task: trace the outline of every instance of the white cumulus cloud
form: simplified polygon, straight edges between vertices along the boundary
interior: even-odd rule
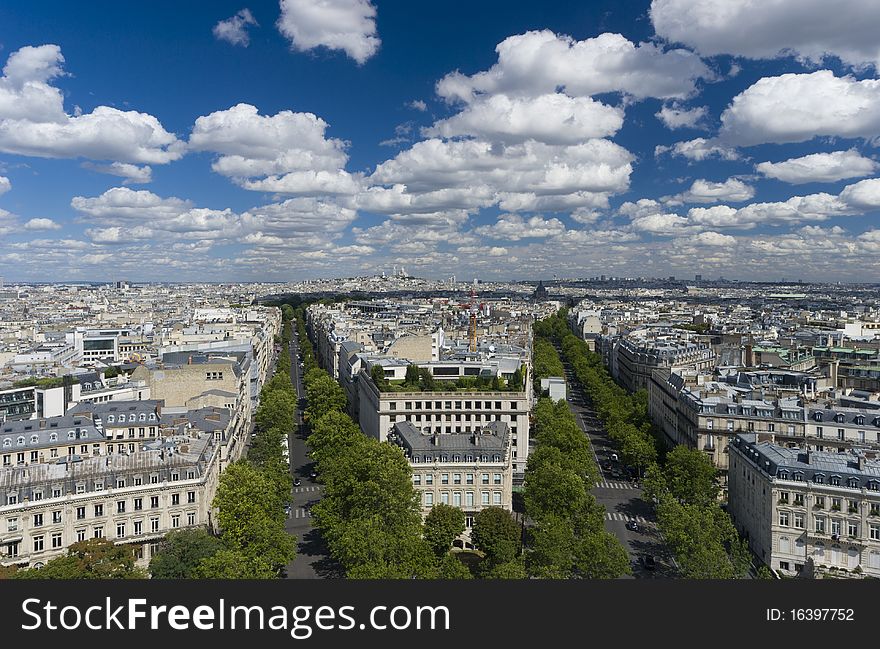
[[[227,19],[219,21],[213,28],[213,34],[219,40],[223,40],[235,45],[248,46],[250,41],[248,30],[248,26],[258,26],[257,22],[248,8],[244,8],[231,17]]]
[[[756,59],[793,55],[802,60],[818,63],[826,56],[832,55],[853,66],[880,63],[880,42],[876,39],[880,28],[880,4],[873,0],[718,0],[652,0],[650,14],[656,33],[669,41],[686,44],[704,55],[730,54]]]
[[[843,151],[812,154],[775,163],[771,162],[763,162],[756,165],[756,170],[767,177],[776,179],[791,184],[801,184],[815,182],[835,182],[840,180],[871,175],[877,170],[878,164],[874,160],[862,156],[854,149]]]
[[[377,36],[376,21],[376,9],[370,0],[280,0],[281,14],[277,23],[278,29],[290,42],[293,49],[300,51],[307,51],[319,47],[343,51],[358,63],[363,64],[377,52],[381,42]]]

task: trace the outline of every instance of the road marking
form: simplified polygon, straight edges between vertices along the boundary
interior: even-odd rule
[[[311,512],[302,508],[297,508],[294,513],[295,513],[295,518],[311,518]]]
[[[614,489],[635,490],[638,488],[631,484],[623,482],[615,482],[604,480],[595,484],[596,488]]]
[[[605,520],[625,521],[630,522],[634,521],[640,523],[645,523],[649,522],[642,516],[632,516],[618,512],[606,512],[605,516]]]

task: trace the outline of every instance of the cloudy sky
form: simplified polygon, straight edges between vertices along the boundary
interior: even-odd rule
[[[587,2],[308,0],[184,3],[157,1],[149,3],[4,3],[0,8],[0,272],[9,280],[279,280],[371,274],[400,265],[424,277],[540,278],[610,275],[880,281],[880,3],[874,0],[619,0]]]

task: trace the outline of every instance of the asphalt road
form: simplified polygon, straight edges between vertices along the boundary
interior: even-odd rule
[[[302,421],[302,412],[298,407],[296,417],[296,426],[289,436],[290,466],[292,477],[300,480],[300,486],[293,486],[292,508],[286,522],[286,530],[298,538],[297,557],[287,566],[286,573],[289,579],[317,579],[337,576],[337,568],[330,558],[318,530],[313,527],[309,507],[318,502],[322,495],[322,486],[309,477],[315,465],[308,455],[309,450],[306,442],[307,430]],[[304,403],[305,394],[302,382],[302,373],[298,358],[298,337],[294,329],[289,350],[293,371],[298,403]]]
[[[567,363],[565,367],[569,406],[582,430],[589,436],[594,454],[602,472],[602,478],[592,490],[594,497],[606,509],[605,528],[616,536],[628,552],[635,578],[652,578],[675,577],[676,570],[672,559],[659,534],[651,505],[643,499],[642,489],[632,481],[615,477],[611,472],[601,468],[603,463],[609,461],[616,449],[608,437],[594,411],[587,402]],[[644,568],[640,559],[647,555],[656,556],[657,567],[652,570]],[[635,521],[639,528],[637,532],[626,528],[628,521]]]

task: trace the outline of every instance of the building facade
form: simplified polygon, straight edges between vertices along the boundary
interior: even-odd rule
[[[830,453],[788,448],[774,444],[756,433],[736,436],[730,446],[729,511],[737,529],[747,540],[752,551],[774,571],[786,576],[880,577],[880,463],[875,452]]]

